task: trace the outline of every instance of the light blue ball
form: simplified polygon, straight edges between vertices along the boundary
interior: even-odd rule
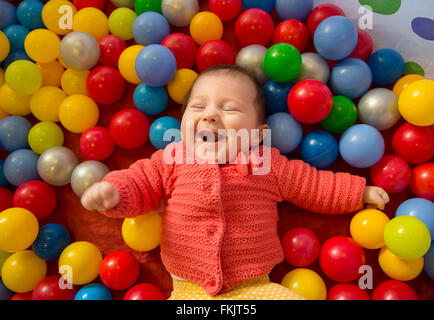
[[[275,0],[242,0],[243,8],[246,10],[253,8],[258,8],[263,10],[267,12],[271,12],[275,4]]]
[[[338,144],[334,136],[326,131],[322,130],[316,130],[318,131],[313,131],[306,135],[302,140],[300,146],[300,151],[302,159],[306,162],[318,169],[326,168],[332,165],[336,160],[338,156]]]
[[[277,14],[281,20],[294,19],[298,20],[303,21],[308,17],[312,10],[313,6],[313,0],[276,0],[275,5],[276,10]]]
[[[147,115],[158,115],[166,109],[168,102],[169,98],[165,87],[153,87],[143,83],[136,87],[133,97],[135,106],[142,112]]]
[[[32,245],[32,248],[36,255],[45,260],[55,260],[59,258],[62,252],[71,242],[71,238],[69,233],[67,229],[61,225],[52,223],[50,224],[46,224],[39,228],[38,236]]]
[[[293,84],[289,82],[285,83],[278,83],[272,80],[269,80],[264,84],[263,89],[266,99],[266,105],[267,113],[271,115],[278,112],[284,112],[289,113],[288,109],[287,100],[289,93],[293,86]]]
[[[412,198],[407,200],[400,204],[400,205],[397,209],[395,216],[411,216],[419,219],[426,225],[430,232],[432,240],[434,237],[434,203],[428,199],[422,198]]]
[[[170,28],[169,24],[164,16],[156,12],[151,11],[147,11],[139,15],[136,19],[133,24],[133,35],[135,40],[137,44],[145,46],[151,44],[160,44],[165,37],[170,34]]]
[[[42,18],[42,10],[44,5],[38,0],[25,0],[18,5],[16,13],[19,21],[22,25],[30,30],[41,28],[45,28]]]
[[[424,270],[430,278],[434,280],[434,246],[433,244],[434,242],[431,242],[431,244],[430,248],[426,254],[424,256]]]
[[[3,171],[6,178],[9,183],[17,187],[26,182],[33,180],[40,180],[37,168],[37,164],[39,156],[31,150],[25,149],[21,149],[13,152],[9,154],[4,163]]]
[[[275,147],[280,150],[280,154],[287,154],[291,152],[297,148],[301,141],[303,134],[302,125],[298,122],[288,113],[281,112],[277,112],[267,117],[265,123],[270,127],[271,131],[271,147]]]
[[[0,30],[2,30],[8,26],[16,24],[18,24],[18,20],[16,16],[16,7],[12,4],[6,1],[0,0]]]
[[[151,144],[157,149],[163,149],[172,142],[177,142],[182,140],[182,136],[180,130],[181,122],[174,118],[169,116],[165,116],[157,119],[151,124],[149,135]]]
[[[91,283],[81,288],[76,294],[74,300],[112,300],[112,296],[110,290],[102,284],[95,283]]]
[[[10,52],[23,51],[25,51],[24,44],[25,39],[28,34],[30,31],[25,27],[21,25],[11,25],[6,28],[3,31],[7,37],[9,41],[10,45]]]
[[[393,84],[401,78],[404,72],[405,64],[403,57],[396,51],[392,49],[383,49],[378,51],[374,52],[368,60],[368,64],[371,69],[373,77],[373,82],[378,85],[383,86],[388,86]]]
[[[28,141],[28,134],[32,127],[32,123],[24,117],[20,116],[8,116],[0,121],[0,146],[7,151],[12,152],[19,149],[24,149],[29,148]]]

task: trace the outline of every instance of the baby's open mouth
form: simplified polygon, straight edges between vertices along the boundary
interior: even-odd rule
[[[212,143],[217,143],[224,139],[226,136],[225,134],[219,133],[216,131],[208,129],[202,129],[197,132],[195,141],[199,142]]]

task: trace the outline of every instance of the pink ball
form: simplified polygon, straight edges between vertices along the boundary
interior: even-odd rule
[[[311,264],[315,261],[319,254],[320,250],[320,244],[318,239],[316,235],[310,230],[306,228],[293,228],[286,232],[282,239],[282,246],[286,260],[291,264],[297,267],[302,267],[307,266]]]

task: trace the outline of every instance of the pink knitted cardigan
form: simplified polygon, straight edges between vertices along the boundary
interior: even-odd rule
[[[199,284],[211,295],[224,293],[243,281],[269,273],[275,265],[283,261],[284,256],[277,230],[278,215],[277,202],[288,201],[302,208],[315,212],[331,214],[341,214],[353,212],[362,208],[362,197],[366,182],[365,178],[345,173],[334,173],[330,171],[319,170],[300,160],[290,160],[281,154],[277,148],[271,148],[271,156],[267,161],[271,161],[270,172],[264,175],[251,175],[256,160],[252,161],[252,151],[248,154],[240,152],[234,164],[210,164],[186,163],[186,157],[195,157],[182,141],[169,144],[165,150],[158,150],[148,159],[138,160],[127,169],[110,172],[104,179],[114,185],[120,193],[120,203],[116,208],[100,212],[110,217],[134,217],[145,213],[158,206],[163,199],[167,201],[166,210],[162,215],[162,230],[160,248],[162,261],[167,271],[176,276]],[[174,159],[173,164],[165,161],[167,154]],[[265,146],[260,146],[258,150],[262,156]],[[242,156],[249,157],[246,162],[240,161]]]

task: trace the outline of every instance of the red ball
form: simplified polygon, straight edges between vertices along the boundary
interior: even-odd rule
[[[113,141],[109,131],[105,128],[101,127],[93,127],[83,132],[81,136],[79,144],[81,152],[90,160],[97,160],[99,161],[107,159],[112,153],[114,151],[115,145]]]
[[[5,188],[0,188],[0,212],[2,212],[2,211],[10,208],[13,207],[13,194],[9,189]]]
[[[177,69],[188,68],[192,68],[194,64],[197,51],[197,47],[195,43],[191,37],[183,33],[174,33],[167,36],[162,40],[161,45],[166,47],[174,54],[177,64]]]
[[[430,160],[434,155],[434,128],[430,126],[421,127],[409,123],[405,123],[393,134],[392,141],[392,147],[395,153],[403,158],[407,162],[411,164],[419,164]]]
[[[397,280],[388,280],[379,284],[374,290],[372,294],[372,300],[419,300],[417,293],[411,287],[405,283]]]
[[[419,165],[413,169],[410,184],[410,188],[413,193],[418,197],[424,198],[434,202],[434,162],[429,162],[424,164]]]
[[[301,21],[294,19],[290,19],[282,22],[277,26],[274,32],[273,40],[274,44],[281,43],[288,43],[294,46],[301,52],[303,51],[308,43],[309,39],[309,33],[307,28]]]
[[[101,10],[103,9],[105,4],[105,0],[73,0],[73,3],[77,10],[80,10],[87,7],[93,7],[98,9]]]
[[[240,0],[210,0],[209,5],[210,11],[217,15],[222,21],[228,21],[233,19],[238,16],[242,9],[242,1]]]
[[[327,300],[370,300],[370,297],[367,292],[363,290],[354,284],[347,284],[341,283],[334,286],[328,290],[327,295]]]
[[[123,298],[123,300],[166,300],[166,298],[163,293],[159,288],[152,284],[148,283],[143,283],[136,285],[129,289],[126,293]]]
[[[359,272],[359,268],[364,265],[366,260],[364,252],[361,246],[358,244],[351,238],[343,236],[336,236],[327,240],[323,245],[320,251],[319,260],[321,268],[326,275],[331,279],[337,282],[350,282],[356,279],[360,276]]]
[[[56,194],[52,187],[48,184],[42,181],[38,180],[35,180],[22,183],[16,190],[13,197],[13,207],[20,207],[28,210],[33,213],[38,220],[41,220],[46,218],[55,210],[57,202]]]
[[[245,11],[240,15],[236,21],[235,26],[235,34],[238,41],[242,46],[245,46],[253,44],[257,44],[265,46],[272,38],[273,36],[274,23],[269,13],[261,9],[253,8]]]
[[[125,91],[126,83],[124,79],[118,70],[112,67],[108,66],[100,66],[93,69],[89,74],[87,78],[86,85],[87,91],[89,95],[96,103],[105,104],[112,104],[116,102],[121,99]]]
[[[333,100],[332,101],[333,96],[329,88],[324,84],[318,80],[308,79],[300,82],[293,87],[290,92],[287,99],[288,107],[289,111],[294,118],[301,123],[310,124],[317,123],[326,118],[332,108]]]
[[[293,228],[286,232],[282,239],[282,246],[286,260],[291,264],[297,267],[302,267],[307,266],[311,264],[315,261],[319,254],[320,250],[320,244],[318,239],[316,235],[309,229],[299,227],[301,228]]]
[[[60,273],[56,275],[52,275],[45,278],[40,282],[38,284],[33,291],[32,296],[32,300],[74,300],[77,290],[75,286],[71,284],[67,284],[65,280],[61,277]],[[59,283],[63,284],[67,288],[62,288]],[[72,289],[70,289],[65,285],[72,286]]]
[[[374,43],[372,37],[367,32],[362,30],[358,30],[358,41],[355,48],[349,57],[356,58],[366,61],[372,55]]]
[[[324,4],[318,6],[314,9],[311,12],[307,20],[307,26],[311,36],[313,37],[316,29],[319,24],[324,20],[329,17],[338,15],[342,16],[346,16],[343,10],[339,7],[335,5],[331,4]]]
[[[27,292],[25,293],[17,293],[13,295],[10,299],[11,300],[32,300],[32,292]]]
[[[211,40],[201,45],[197,52],[196,59],[196,64],[199,71],[201,72],[207,69],[208,67],[219,64],[227,64],[231,65],[235,63],[235,54],[231,46],[227,42],[220,40]]]
[[[395,193],[403,191],[410,183],[411,175],[411,169],[407,163],[400,157],[395,155],[385,155],[374,165],[370,169],[370,174],[373,184],[382,188],[389,193]]]
[[[123,290],[128,288],[134,284],[138,278],[140,270],[139,262],[137,260],[132,254],[126,251],[122,251],[118,250],[120,251],[115,251],[106,256],[103,260],[100,267],[100,271],[99,275],[104,285],[109,288],[115,290]]]
[[[144,114],[136,109],[124,109],[115,114],[111,120],[109,130],[111,136],[114,142],[121,147],[127,149],[134,149],[139,147],[147,141],[149,137],[150,122]]]
[[[100,64],[110,66],[116,68],[118,67],[118,61],[121,54],[127,47],[125,41],[121,38],[117,36],[113,35],[107,35],[102,37],[98,42],[100,49],[100,55],[99,62]]]

